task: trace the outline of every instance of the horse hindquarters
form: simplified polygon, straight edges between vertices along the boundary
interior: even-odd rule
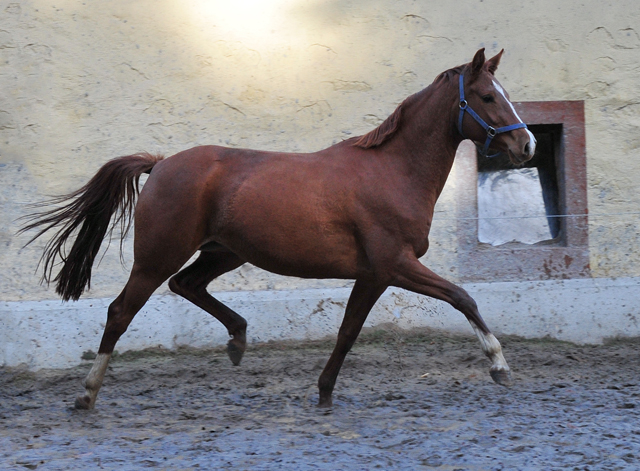
[[[185,197],[186,190],[197,195],[198,188],[179,189],[177,184],[170,179],[158,179],[153,172],[140,195],[136,209],[134,251],[134,263],[128,281],[119,296],[109,306],[107,320],[96,360],[85,381],[86,393],[76,399],[76,408],[87,409],[93,408],[107,368],[108,362],[118,340],[125,332],[135,316],[158,287],[181,268],[197,250],[196,241],[199,237],[198,227],[202,216],[191,206],[192,199]]]

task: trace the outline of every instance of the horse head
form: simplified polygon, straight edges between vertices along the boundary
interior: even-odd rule
[[[504,50],[489,60],[485,60],[484,48],[477,51],[471,63],[462,68],[459,78],[459,92],[460,96],[457,126],[461,135],[475,142],[482,154],[487,155],[490,149],[507,153],[512,163],[519,165],[531,159],[535,153],[536,139],[521,120],[509,99],[509,95],[494,77]]]

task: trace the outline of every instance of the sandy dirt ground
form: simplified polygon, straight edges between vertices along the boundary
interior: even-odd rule
[[[334,392],[334,408],[327,410],[318,409],[316,382],[334,341],[251,345],[240,367],[232,366],[223,350],[144,351],[124,354],[113,359],[94,411],[75,411],[71,407],[91,363],[65,370],[45,370],[34,373],[19,369],[0,369],[0,470],[188,469],[403,470],[635,470],[640,468],[640,339],[612,341],[601,346],[582,346],[546,340],[530,341],[507,336],[500,339],[514,375],[515,385],[509,389],[495,385],[488,375],[489,361],[485,359],[475,338],[449,335],[431,331],[409,332],[375,330],[363,335],[347,358]]]

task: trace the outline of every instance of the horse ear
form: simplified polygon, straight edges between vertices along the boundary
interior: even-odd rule
[[[483,66],[485,62],[485,53],[484,55],[485,48],[480,48],[476,53],[472,61],[471,66],[471,76],[474,80],[479,75],[482,70]]]
[[[490,74],[494,75],[496,70],[497,70],[499,63],[504,52],[503,48],[498,54],[490,59],[486,62],[487,66],[487,69]]]

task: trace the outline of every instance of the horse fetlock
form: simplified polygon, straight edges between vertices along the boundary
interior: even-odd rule
[[[493,379],[499,384],[503,384],[506,382],[510,382],[510,370],[499,343],[492,334],[488,334],[496,341],[487,348],[483,350],[492,363],[491,372]],[[496,380],[497,376],[500,380]]]
[[[502,354],[502,349],[500,343],[494,335],[490,333],[486,334],[478,333],[478,336],[480,340],[482,349],[487,356],[492,359],[496,356]]]
[[[323,407],[327,408],[332,406],[332,393],[334,389],[335,385],[335,377],[331,379],[330,375],[325,374],[325,370],[320,376],[318,381],[319,397],[318,407]]]
[[[91,369],[83,382],[83,386],[85,387],[85,394],[76,398],[75,404],[75,408],[78,409],[88,410],[94,407],[98,393],[101,388],[111,354],[105,353],[99,353],[97,356]]]
[[[233,339],[243,344],[246,344],[246,329],[247,327],[246,322],[244,325],[237,329],[232,332],[230,330],[229,335],[233,337]]]
[[[492,333],[483,333],[473,322],[472,325],[480,341],[482,349],[486,356],[492,361],[492,366],[490,370],[490,375],[495,383],[505,386],[511,386],[513,383],[511,376],[510,369],[504,357],[500,343]]]
[[[319,398],[318,407],[325,408],[332,407],[333,403],[332,402],[332,394],[335,382],[331,382],[323,381],[322,376],[319,380]]]
[[[84,380],[83,385],[87,390],[88,391],[94,391],[98,392],[101,387],[103,382],[102,378],[100,378],[93,376],[86,376],[88,377]]]

